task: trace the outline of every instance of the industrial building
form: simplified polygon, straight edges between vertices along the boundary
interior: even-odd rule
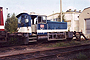
[[[46,18],[49,20],[54,21],[58,21],[59,20],[58,15],[59,17],[60,13],[55,13],[50,15]]]
[[[82,12],[79,17],[79,32],[81,32],[82,31],[88,39],[89,37],[90,39],[90,7],[86,8],[82,11]]]

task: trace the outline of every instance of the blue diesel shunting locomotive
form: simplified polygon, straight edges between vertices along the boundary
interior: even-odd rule
[[[47,34],[47,32],[58,32],[67,31],[67,22],[60,22],[47,20],[47,16],[43,15],[30,15],[26,13],[22,13],[18,15],[17,14],[18,22],[18,32],[26,33],[30,33],[30,35],[35,34],[33,33],[37,33],[37,35]]]
[[[44,15],[30,15],[26,13],[21,13],[19,15],[17,15],[17,18],[18,18],[18,32],[24,33],[23,34],[28,34],[28,35],[26,35],[27,36],[29,35],[29,36],[32,36],[36,34],[37,37],[39,37],[37,39],[42,37],[42,38],[48,38],[47,36],[48,36],[48,34],[50,32],[52,33],[52,32],[64,32],[67,31],[68,29],[67,29],[67,22],[57,22],[57,21],[50,21],[50,20],[47,20],[47,16]],[[43,37],[42,36],[43,36]]]

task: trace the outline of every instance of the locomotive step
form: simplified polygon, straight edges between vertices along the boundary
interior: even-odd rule
[[[31,40],[36,39],[38,38],[36,37],[29,37],[29,40],[33,39]]]
[[[60,38],[62,39],[48,39],[48,41],[57,40],[65,40],[65,38]]]
[[[29,42],[37,42],[37,40],[29,40]]]

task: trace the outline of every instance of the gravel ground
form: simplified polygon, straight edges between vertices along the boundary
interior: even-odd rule
[[[44,48],[45,47],[46,48],[47,47],[47,48],[51,48],[54,47],[54,45],[56,45],[58,43],[64,42],[64,43],[69,43],[70,41],[51,41],[51,42],[45,42],[45,43],[29,43],[29,45],[23,45],[23,46],[11,46],[11,47],[3,47],[3,48],[0,48],[0,53],[10,52],[9,51],[25,50],[24,49],[40,49],[40,48]],[[43,60],[78,60],[76,59],[79,54],[79,53],[73,53],[73,54],[69,54],[64,56],[59,56],[59,57],[51,57],[51,58],[45,58],[45,59],[43,59]],[[82,54],[83,54],[89,58],[85,60],[90,60],[90,57],[89,56],[90,56],[90,51],[87,51],[87,52],[82,52]],[[80,42],[80,44],[82,45],[82,44],[90,44],[90,40],[87,41],[76,41],[76,42]],[[58,47],[57,45],[56,47]],[[73,45],[73,44],[72,44]],[[3,60],[3,59],[2,60]],[[42,59],[41,60],[42,60]]]
[[[39,60],[90,60],[90,50],[87,51],[85,52],[77,52],[77,53],[68,54],[63,56],[50,57],[50,58],[39,59]],[[81,56],[80,54],[82,54]],[[82,55],[84,55],[83,57]],[[86,58],[84,56],[86,56]],[[79,57],[78,59],[77,57]],[[38,60],[37,58],[36,60]],[[80,58],[81,57],[81,58]],[[79,58],[80,58],[80,59]]]

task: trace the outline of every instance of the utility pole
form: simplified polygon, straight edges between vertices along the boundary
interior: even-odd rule
[[[53,22],[54,20],[54,10],[53,12]]]
[[[61,23],[62,21],[62,0],[60,0],[60,12],[61,18],[60,16],[61,19]]]

